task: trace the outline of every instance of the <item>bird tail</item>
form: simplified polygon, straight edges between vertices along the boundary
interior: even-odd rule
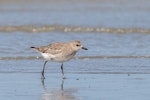
[[[32,47],[29,48],[33,48],[33,49],[37,47],[30,46]]]
[[[43,52],[43,53],[48,49],[46,48],[47,49],[43,48],[46,46],[41,47],[43,46],[39,47],[35,47],[31,46],[30,48],[39,52]]]
[[[34,49],[34,50],[38,51],[38,48],[36,47],[31,46],[30,48]]]

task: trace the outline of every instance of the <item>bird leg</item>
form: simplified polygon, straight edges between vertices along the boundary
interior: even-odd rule
[[[64,75],[63,66],[63,62],[61,65],[61,68],[63,79],[66,79]]]
[[[46,64],[48,61],[45,61],[44,64],[42,72],[42,79],[45,79],[44,74],[44,72]]]

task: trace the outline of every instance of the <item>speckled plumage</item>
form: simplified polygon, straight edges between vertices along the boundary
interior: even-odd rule
[[[73,58],[77,52],[81,49],[83,49],[87,50],[87,48],[84,48],[81,43],[80,41],[74,41],[70,42],[59,42],[50,44],[46,46],[34,47],[30,47],[36,50],[37,51],[42,54],[43,57],[46,61],[44,65],[43,71],[44,70],[46,62],[50,60],[52,61],[59,62],[63,63],[64,62],[69,60]],[[63,73],[63,68],[62,71]]]

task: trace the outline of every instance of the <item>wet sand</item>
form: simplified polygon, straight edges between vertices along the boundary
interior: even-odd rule
[[[0,80],[1,80],[0,85],[1,89],[0,90],[0,99],[5,100],[14,100],[19,99],[24,100],[28,99],[29,100],[86,100],[92,100],[90,99],[98,100],[102,99],[103,100],[110,100],[110,99],[114,100],[118,99],[125,100],[149,100],[149,90],[150,74],[149,59],[147,58],[108,58],[88,59],[75,59],[69,62],[66,62],[64,65],[65,76],[68,78],[63,81],[62,77],[59,63],[48,62],[45,75],[46,79],[41,81],[41,72],[43,63],[43,60],[21,60],[23,59],[17,60],[12,60],[0,61],[1,65]]]
[[[1,79],[0,86],[1,87],[0,94],[0,99],[5,100],[19,100],[17,99],[26,100],[77,100],[92,100],[90,99],[99,100],[114,100],[118,99],[125,100],[149,100],[149,87],[150,78],[149,80],[150,75],[148,74],[134,74],[129,76],[126,74],[76,74],[68,73],[67,75],[68,79],[62,80],[59,73],[46,73],[46,78],[43,83],[40,77],[40,73],[1,73],[0,76],[0,81]]]

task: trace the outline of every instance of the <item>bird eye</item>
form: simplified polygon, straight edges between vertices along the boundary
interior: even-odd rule
[[[79,47],[77,46],[81,46],[77,44],[76,46]]]

